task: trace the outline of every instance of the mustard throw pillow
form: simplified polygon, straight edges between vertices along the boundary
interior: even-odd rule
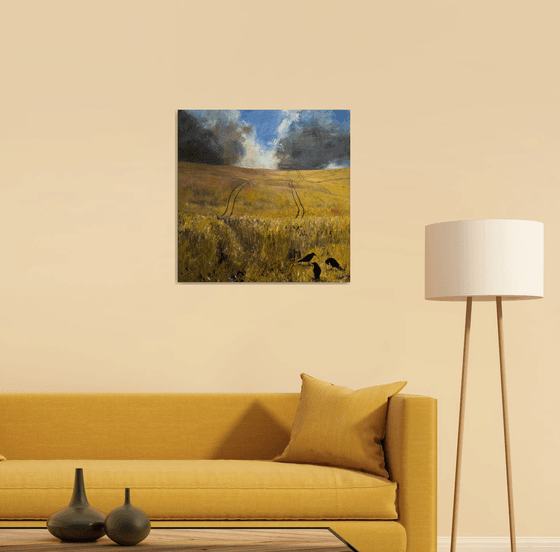
[[[6,458],[2,455],[0,453],[0,461],[6,460]]]
[[[305,374],[301,374],[302,384],[300,399],[294,418],[290,441],[283,453],[273,460],[281,462],[323,464],[361,470],[383,477],[388,478],[381,441],[385,435],[386,417],[389,397],[396,395],[408,382],[399,382],[356,390],[324,382]]]

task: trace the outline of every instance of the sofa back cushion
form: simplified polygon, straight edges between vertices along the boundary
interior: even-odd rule
[[[281,453],[289,442],[292,423],[299,399],[299,393],[149,393],[0,393],[0,453],[8,459],[64,459],[216,459],[269,460]]]

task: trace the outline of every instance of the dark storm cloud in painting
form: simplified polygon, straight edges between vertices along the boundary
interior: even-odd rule
[[[310,114],[297,122],[292,123],[286,135],[279,140],[276,153],[279,170],[291,170],[295,169],[308,170],[324,169],[334,166],[349,166],[350,156],[350,130],[337,125],[335,120],[322,112],[307,112]]]
[[[196,116],[187,110],[178,110],[178,160],[199,163],[215,165],[235,165],[243,157],[245,150],[243,143],[246,130],[243,125],[239,125],[235,120],[224,115],[219,112],[213,112],[216,116]]]
[[[192,110],[179,110],[178,115],[178,160],[215,165],[229,165],[251,168],[263,168],[285,170],[304,170],[346,168],[350,167],[350,112],[346,110]]]

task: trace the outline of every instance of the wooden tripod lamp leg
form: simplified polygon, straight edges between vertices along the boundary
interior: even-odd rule
[[[500,362],[501,382],[502,396],[503,418],[505,453],[508,497],[510,537],[510,543],[512,552],[516,552],[515,524],[514,522],[513,491],[511,469],[510,451],[509,430],[507,398],[505,371],[505,362],[503,336],[502,297],[497,296],[496,299],[498,330],[499,354]]]
[[[459,419],[455,478],[455,482],[452,523],[451,548],[451,552],[455,552],[456,548],[456,537],[458,514],[459,492],[463,437],[464,413],[465,407],[468,359],[472,304],[472,297],[467,298],[465,325],[464,344],[462,368],[462,374]]]

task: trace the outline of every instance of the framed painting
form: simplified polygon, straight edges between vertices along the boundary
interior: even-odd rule
[[[177,208],[177,256],[178,282],[305,282],[350,282],[350,110],[179,110],[177,118]]]

